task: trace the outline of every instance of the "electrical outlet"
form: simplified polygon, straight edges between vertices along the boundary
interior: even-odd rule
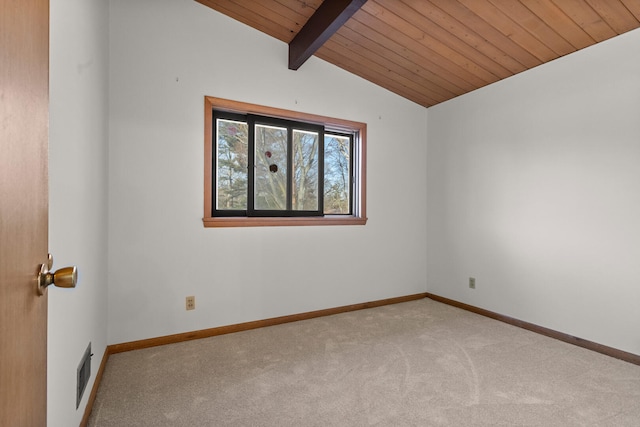
[[[470,277],[469,280],[469,288],[474,289],[476,288],[476,279],[472,277]]]
[[[186,310],[194,310],[195,308],[195,296],[187,296],[186,299]]]

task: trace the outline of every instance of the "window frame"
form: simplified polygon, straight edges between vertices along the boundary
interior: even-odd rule
[[[366,212],[366,123],[358,122],[246,103],[208,96],[204,96],[204,210],[203,223],[205,227],[248,227],[271,226],[305,226],[328,225],[365,225],[367,221]],[[246,115],[252,114],[291,121],[305,122],[324,126],[327,133],[355,133],[353,148],[352,178],[356,183],[351,186],[352,196],[352,215],[329,214],[322,216],[280,216],[276,217],[232,216],[215,216],[213,207],[215,206],[214,191],[216,171],[214,171],[216,147],[214,139],[214,126],[213,109],[231,113]]]
[[[293,149],[293,141],[296,131],[307,131],[317,134],[318,143],[324,143],[324,126],[300,121],[287,120],[254,114],[241,115],[214,109],[213,114],[214,123],[219,119],[229,118],[242,121],[248,126],[248,137],[247,204],[245,210],[216,209],[215,184],[213,195],[213,217],[235,216],[258,217],[285,217],[308,216],[323,216],[323,182],[318,182],[317,191],[317,207],[313,210],[297,210],[291,205],[294,193],[294,161],[295,153]],[[285,196],[285,206],[281,209],[267,209],[258,207],[257,196],[257,166],[259,162],[257,158],[257,128],[262,126],[273,127],[285,130],[287,134],[286,143],[287,147],[284,161],[285,165],[285,179],[287,188]],[[323,153],[319,145],[318,149],[317,168],[318,176],[324,176]],[[216,145],[216,126],[214,125],[212,144]],[[216,155],[213,156],[214,164],[217,168],[217,163]]]

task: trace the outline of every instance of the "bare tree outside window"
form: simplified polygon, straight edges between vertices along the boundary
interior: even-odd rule
[[[247,123],[221,119],[217,119],[217,210],[247,210],[247,195],[248,135],[248,128]]]
[[[287,169],[288,147],[287,142],[288,132],[286,128],[257,124],[255,128],[255,161],[256,165],[255,172],[255,209],[262,210],[285,210],[287,206]]]
[[[294,184],[292,194],[292,210],[318,210],[318,179],[319,171],[318,167],[319,147],[319,134],[316,132],[294,130],[293,135],[294,177]]]
[[[351,139],[347,136],[325,134],[324,159],[324,214],[350,214],[351,200],[350,202],[351,174]]]

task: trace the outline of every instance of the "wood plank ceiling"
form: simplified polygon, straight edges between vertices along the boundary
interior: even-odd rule
[[[631,30],[640,27],[640,0],[368,0],[314,55],[423,106],[429,107]],[[195,0],[286,43],[290,43],[320,5],[323,0]],[[629,54],[640,55],[640,45],[638,51]]]

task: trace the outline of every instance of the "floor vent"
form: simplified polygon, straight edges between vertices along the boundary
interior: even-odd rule
[[[76,409],[78,409],[84,392],[87,384],[88,384],[91,374],[91,342],[90,342],[85,352],[77,369],[77,390]]]

